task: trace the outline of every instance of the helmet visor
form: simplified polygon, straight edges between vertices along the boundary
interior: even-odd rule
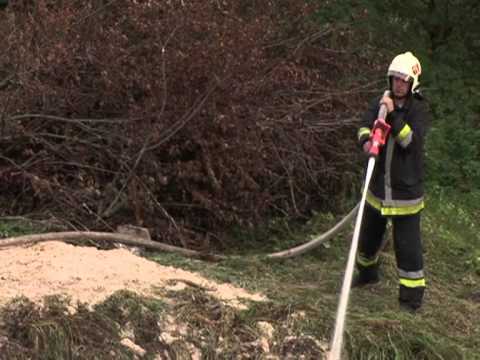
[[[393,71],[391,70],[389,71],[388,72],[388,76],[392,76],[400,79],[406,82],[412,82],[413,80],[413,78],[407,74],[402,73],[397,71]]]

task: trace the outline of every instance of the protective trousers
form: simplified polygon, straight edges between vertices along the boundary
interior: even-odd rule
[[[394,246],[399,278],[399,300],[401,305],[415,310],[421,306],[425,287],[425,281],[423,269],[423,259],[421,238],[420,231],[420,211],[415,214],[390,217],[393,227],[393,234]],[[378,279],[378,265],[379,253],[383,244],[388,219],[382,215],[379,211],[371,206],[367,203],[365,207],[361,230],[359,240],[359,246],[357,260],[357,267],[359,271],[359,276],[367,282],[373,282]]]

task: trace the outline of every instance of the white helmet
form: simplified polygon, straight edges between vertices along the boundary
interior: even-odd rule
[[[410,52],[406,52],[396,56],[391,63],[388,69],[387,75],[388,77],[390,87],[391,89],[391,78],[392,76],[400,78],[406,81],[412,81],[411,92],[413,93],[417,91],[420,83],[418,79],[422,71],[420,63],[418,59]]]

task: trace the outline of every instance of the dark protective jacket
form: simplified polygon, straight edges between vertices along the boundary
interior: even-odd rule
[[[424,160],[424,141],[427,128],[430,121],[430,113],[426,101],[416,95],[410,95],[402,108],[397,107],[388,115],[386,120],[392,127],[390,135],[377,160],[367,196],[367,202],[374,207],[381,211],[382,215],[405,215],[418,213],[424,206],[423,196],[424,192],[424,175],[425,171]],[[375,99],[363,116],[361,127],[358,131],[358,140],[361,146],[368,140],[372,126],[378,115],[380,99]]]

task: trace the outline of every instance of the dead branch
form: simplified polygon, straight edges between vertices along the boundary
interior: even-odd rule
[[[77,232],[53,232],[49,233],[28,235],[15,237],[11,237],[0,240],[0,248],[15,246],[25,245],[48,241],[58,241],[73,242],[88,239],[96,241],[105,241],[124,244],[130,246],[139,246],[147,248],[169,252],[178,253],[184,256],[212,260],[216,261],[225,259],[225,257],[220,255],[204,253],[188,249],[178,247],[158,242],[147,240],[133,236],[115,233],[83,231]]]
[[[338,203],[330,199],[332,194],[339,198],[355,179],[356,150],[354,134],[356,111],[378,84],[349,80],[366,78],[362,59],[332,48],[328,37],[336,31],[334,24],[319,28],[303,21],[306,9],[298,2],[283,4],[281,13],[274,5],[256,5],[256,16],[244,18],[241,11],[245,6],[241,0],[226,2],[219,13],[216,3],[180,2],[119,3],[109,0],[92,8],[64,2],[53,7],[20,2],[9,15],[15,18],[15,28],[3,24],[5,49],[0,58],[0,68],[14,76],[12,86],[3,86],[6,74],[0,74],[1,99],[0,138],[1,143],[0,170],[1,215],[20,215],[47,212],[70,226],[68,230],[89,230],[110,231],[117,224],[142,219],[161,242],[170,243],[167,238],[197,250],[210,236],[220,243],[220,235],[235,224],[254,226],[263,222],[268,216],[305,217],[317,208],[334,210]],[[135,193],[136,186],[131,187],[134,201],[129,201],[129,186],[132,181],[142,187],[142,193]],[[282,30],[287,19],[297,31],[286,33]],[[119,22],[118,15],[130,14]],[[375,64],[368,62],[368,69],[375,69]],[[180,27],[195,31],[177,31]]]

